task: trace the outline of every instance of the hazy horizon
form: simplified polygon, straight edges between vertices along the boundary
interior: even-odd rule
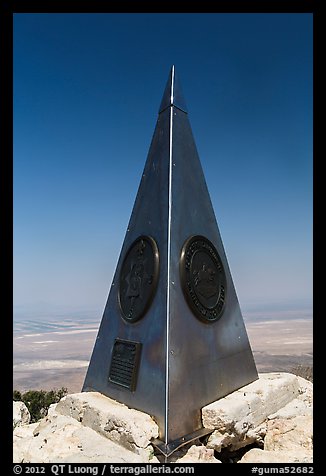
[[[14,305],[13,310],[13,321],[25,320],[32,319],[48,321],[58,318],[62,318],[93,319],[102,319],[103,314],[106,302],[106,300],[96,308],[80,308],[72,306],[70,307],[60,305],[54,306],[50,306],[45,303],[41,303],[28,305]],[[244,317],[256,314],[265,315],[269,313],[277,313],[281,316],[283,315],[285,319],[290,315],[296,313],[313,316],[313,301],[309,299],[285,300],[280,301],[264,302],[258,300],[245,303],[240,303],[241,310]]]
[[[49,390],[55,388],[67,387],[70,393],[81,391],[83,381],[87,370],[101,320],[100,316],[94,317],[59,316],[46,319],[25,318],[14,320],[13,380],[14,388],[23,391],[31,389],[38,389]],[[255,310],[250,313],[243,312],[244,320],[257,368],[259,372],[281,371],[290,372],[299,366],[313,368],[313,326],[312,313],[305,309],[298,310],[276,311],[276,309],[263,312]]]

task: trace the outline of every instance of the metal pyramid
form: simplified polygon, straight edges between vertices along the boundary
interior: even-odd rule
[[[129,406],[152,415],[159,425],[160,435],[154,443],[166,456],[185,443],[208,433],[201,424],[201,408],[258,378],[257,372],[229,267],[187,115],[185,103],[173,66],[164,92],[154,133],[133,209],[82,391],[97,391]]]

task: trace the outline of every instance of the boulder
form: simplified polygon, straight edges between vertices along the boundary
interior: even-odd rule
[[[208,441],[207,447],[220,451],[224,446],[229,446],[232,451],[257,441],[261,441],[264,435],[264,428],[260,426],[267,418],[271,414],[275,413],[299,395],[300,387],[296,376],[292,374],[275,372],[276,373],[259,374],[259,379],[232,393],[225,397],[202,408],[202,416],[203,426],[214,430]]]
[[[39,424],[33,424],[33,436],[18,439],[18,431],[21,429],[14,430],[14,446],[13,459],[14,463],[60,463],[64,462],[81,463],[105,463],[136,463],[149,462],[151,457],[152,462],[158,462],[154,456],[149,453],[141,455],[136,455],[135,453],[128,450],[100,435],[95,431],[86,427],[73,418],[60,415],[52,415],[41,420]]]
[[[312,455],[301,455],[300,453],[293,451],[288,451],[280,452],[258,449],[260,448],[254,448],[245,453],[243,457],[237,463],[297,463],[312,463]]]
[[[269,420],[278,418],[285,419],[290,419],[300,415],[303,416],[307,415],[312,416],[313,412],[311,405],[307,404],[307,402],[299,398],[295,398],[290,402],[276,412],[268,416]]]
[[[312,416],[308,415],[300,415],[289,419],[279,418],[268,421],[266,435],[264,441],[264,449],[270,451],[275,451],[279,452],[288,451],[296,451],[298,454],[311,453],[313,446],[312,438],[313,434],[313,425]]]
[[[206,448],[205,446],[192,445],[187,451],[185,455],[175,461],[177,463],[182,463],[180,464],[187,463],[222,463],[214,457],[214,450]]]
[[[31,417],[29,412],[24,402],[18,401],[14,401],[13,404],[13,428],[29,424]]]
[[[299,376],[297,376],[297,378],[299,386],[299,399],[305,402],[306,405],[312,407],[313,405],[313,383]]]
[[[215,456],[217,452],[227,451],[220,460],[225,461],[230,454],[230,462],[249,463],[312,463],[312,412],[313,392],[312,383],[292,374],[275,373],[260,374],[258,380],[207,406],[202,409],[202,418],[204,427],[214,430],[204,446],[203,439],[193,441],[175,451],[167,460],[172,463],[221,463]],[[165,457],[154,449],[151,443],[153,439],[158,437],[158,427],[150,415],[130,408],[96,392],[86,392],[68,395],[49,408],[48,415],[37,423],[28,425],[29,417],[28,410],[22,402],[16,402],[16,417],[14,417],[14,453],[14,462],[52,463],[65,462],[153,463],[166,462]],[[238,449],[257,442],[260,448],[252,448],[239,459]]]
[[[158,426],[148,414],[130,408],[97,392],[85,392],[64,396],[56,406],[54,411],[59,414],[72,417],[77,421],[101,435],[137,454],[143,454],[143,450],[149,446],[152,439],[158,437]]]
[[[13,442],[18,442],[22,439],[27,438],[33,438],[34,434],[33,435],[34,430],[39,424],[37,421],[36,423],[23,425],[15,427],[14,429],[13,436]]]
[[[56,409],[57,403],[53,403],[55,404],[51,404],[48,409],[47,415],[50,416],[51,416],[56,413]]]
[[[262,444],[266,431],[266,425],[262,424],[257,427],[248,429],[248,431],[242,434],[240,434],[232,429],[228,431],[223,432],[217,430],[212,433],[208,440],[207,444],[207,448],[211,448],[219,452],[224,448],[228,448],[228,450],[233,451],[237,450],[253,443],[258,443]]]

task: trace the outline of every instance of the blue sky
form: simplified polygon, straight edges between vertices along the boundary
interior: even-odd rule
[[[255,306],[294,307],[311,306],[312,297],[312,14],[136,14],[14,14],[14,310],[16,316],[42,316],[83,314],[101,317],[105,304],[154,130],[161,99],[171,65],[175,65],[186,101],[191,125],[242,309],[249,309]]]

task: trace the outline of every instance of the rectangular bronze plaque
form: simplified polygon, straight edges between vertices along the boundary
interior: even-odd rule
[[[109,381],[115,384],[125,387],[131,391],[135,391],[136,387],[140,357],[141,348],[142,344],[140,343],[119,339],[115,339],[112,354],[109,376]]]

